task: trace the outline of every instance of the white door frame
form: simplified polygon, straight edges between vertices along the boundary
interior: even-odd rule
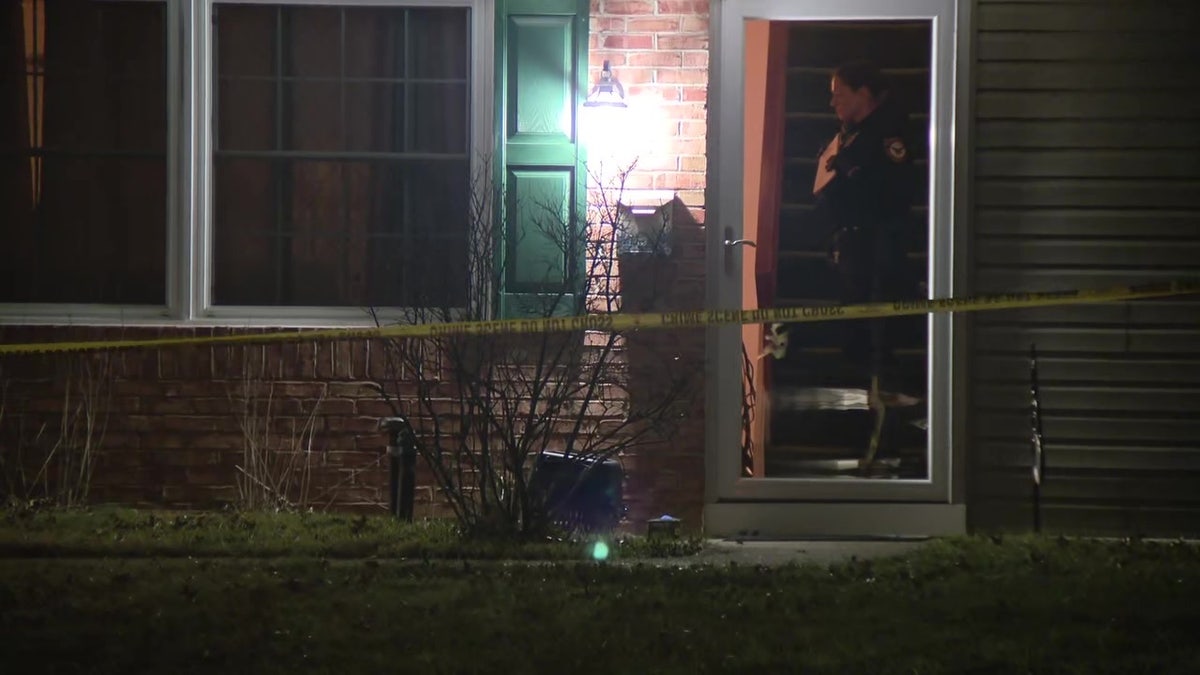
[[[740,326],[711,326],[707,332],[706,469],[705,531],[715,536],[757,532],[763,536],[941,534],[966,531],[962,486],[965,397],[965,338],[961,317],[942,314],[929,317],[929,426],[930,476],[925,480],[842,480],[741,477],[740,422],[742,367]],[[856,20],[931,19],[933,43],[929,200],[932,216],[928,271],[931,297],[965,295],[966,262],[961,252],[966,225],[967,122],[969,118],[970,4],[969,0],[798,0],[714,0],[711,8],[708,149],[707,305],[715,309],[738,309],[741,305],[742,254],[723,245],[726,236],[742,237],[743,190],[744,22],[748,19],[789,20]]]

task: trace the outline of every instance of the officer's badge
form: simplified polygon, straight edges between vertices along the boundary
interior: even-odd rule
[[[907,157],[907,149],[902,138],[895,137],[883,140],[888,157],[894,162],[903,162]]]

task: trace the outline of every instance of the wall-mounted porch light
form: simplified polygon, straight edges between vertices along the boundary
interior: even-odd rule
[[[640,159],[653,155],[663,133],[662,125],[656,123],[662,114],[656,105],[644,95],[627,98],[625,88],[615,75],[610,60],[604,60],[599,76],[581,108],[579,139],[587,154],[589,181],[589,189],[613,189],[624,185],[624,178]]]
[[[624,89],[618,79],[613,75],[609,60],[604,60],[599,79],[589,94],[584,104],[587,107],[609,107],[626,108]]]

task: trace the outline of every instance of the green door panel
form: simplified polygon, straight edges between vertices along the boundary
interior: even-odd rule
[[[506,268],[506,288],[511,292],[557,292],[568,273],[565,263],[567,253],[575,244],[571,241],[563,238],[563,223],[570,222],[570,201],[572,197],[574,171],[548,170],[511,170],[507,176],[508,193],[511,199],[507,207],[508,219],[514,233],[508,242],[508,264]]]

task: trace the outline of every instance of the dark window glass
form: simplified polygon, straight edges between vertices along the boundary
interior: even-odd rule
[[[214,276],[213,300],[218,305],[324,306],[454,306],[465,302],[469,172],[469,74],[468,10],[464,8],[372,8],[218,4],[216,22]]]
[[[0,3],[0,302],[100,303],[163,305],[166,299],[167,168],[166,153],[167,126],[165,4],[160,2],[96,2],[92,0],[5,0]]]

